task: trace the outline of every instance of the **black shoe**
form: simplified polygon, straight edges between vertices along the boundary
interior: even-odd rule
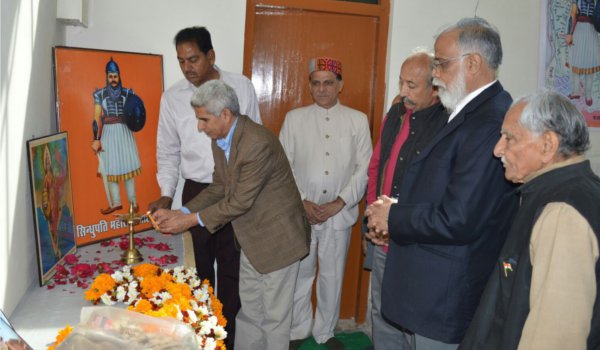
[[[332,350],[343,350],[345,349],[345,345],[339,340],[334,337],[332,337],[325,342],[327,349]]]
[[[306,339],[305,337],[305,339],[301,339],[291,340],[289,343],[289,349],[292,350],[296,350],[300,349],[301,346]]]

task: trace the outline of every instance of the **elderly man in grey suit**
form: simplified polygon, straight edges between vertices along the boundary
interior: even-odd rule
[[[241,248],[240,289],[241,308],[236,318],[236,349],[286,349],[289,343],[294,287],[299,268],[299,260],[307,255],[310,241],[310,229],[288,160],[278,140],[271,132],[239,113],[239,107],[235,91],[220,80],[205,82],[194,94],[192,100],[198,122],[198,130],[206,133],[212,140],[212,148],[215,164],[213,183],[179,210],[174,211],[163,209],[156,211],[153,215],[160,232],[181,232],[194,225],[200,224],[213,233],[230,221],[234,228],[236,241]]]

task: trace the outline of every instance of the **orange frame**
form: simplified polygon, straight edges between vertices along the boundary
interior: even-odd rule
[[[128,212],[129,207],[123,183],[119,183],[123,209],[107,215],[100,214],[100,209],[108,207],[108,200],[102,178],[97,176],[99,160],[91,147],[93,139],[92,123],[94,119],[94,100],[93,93],[98,89],[106,86],[105,64],[112,58],[119,65],[122,86],[133,90],[135,94],[143,100],[146,113],[146,122],[141,130],[133,133],[142,169],[141,174],[134,178],[136,198],[140,211],[144,211],[150,201],[160,196],[160,191],[156,179],[156,137],[160,100],[163,90],[162,55],[158,55],[67,47],[55,47],[54,54],[55,93],[58,129],[69,133],[69,159],[71,167],[74,213],[75,239],[78,246],[114,237],[128,232],[127,225],[118,220],[115,214]],[[151,225],[145,216],[141,224],[135,227],[136,231],[150,229]]]

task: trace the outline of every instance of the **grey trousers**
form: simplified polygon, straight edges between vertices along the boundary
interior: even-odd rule
[[[372,319],[372,339],[375,350],[387,350],[391,349],[400,350],[410,350],[410,336],[404,333],[387,322],[383,319],[381,309],[381,289],[386,257],[387,255],[380,246],[374,246],[373,253],[371,277],[371,297]]]
[[[410,335],[411,350],[456,350],[460,344],[449,344],[439,341],[421,336],[417,334]]]
[[[381,288],[386,259],[387,255],[381,247],[375,246],[374,249],[371,276],[372,321],[372,336],[375,350],[387,350],[391,349],[406,350],[456,350],[459,344],[448,344],[418,335],[406,333],[390,324],[382,317],[381,306]]]
[[[299,267],[299,260],[283,268],[267,274],[261,274],[254,269],[242,250],[240,258],[240,266],[239,289],[241,304],[241,308],[237,315],[236,320],[235,349],[240,350],[283,350],[289,348],[290,332],[292,317],[293,296]]]

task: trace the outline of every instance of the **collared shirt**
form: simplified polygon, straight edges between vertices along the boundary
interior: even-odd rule
[[[236,116],[236,118],[230,129],[230,130],[225,138],[219,139],[216,140],[216,143],[219,148],[223,150],[227,161],[229,160],[229,157],[231,145],[232,140],[236,126],[237,126],[238,119]]]
[[[388,112],[382,124],[381,128],[380,137],[375,147],[369,164],[368,173],[367,200],[367,204],[374,202],[380,194],[395,195],[398,191],[398,184],[400,184],[406,168],[420,153],[422,149],[426,147],[439,130],[446,124],[447,114],[439,102],[431,106],[413,113],[410,118],[410,131],[408,137],[399,152],[395,168],[393,185],[391,193],[382,193],[378,187],[379,180],[379,166],[380,162],[387,162],[389,159],[382,159],[382,147],[383,129],[387,124],[390,118],[403,118],[397,113],[400,109],[398,104],[393,105]]]
[[[238,118],[236,118],[229,131],[225,138],[217,139],[216,142],[217,146],[224,152],[227,162],[229,159],[231,144],[236,126],[237,126]],[[204,227],[203,223],[198,212],[196,214],[198,222],[200,226]],[[191,213],[187,207],[181,207],[181,211],[187,214]]]
[[[214,166],[211,148],[211,140],[206,134],[198,131],[194,110],[191,105],[191,99],[196,87],[184,78],[163,93],[160,105],[160,112],[157,135],[157,178],[161,191],[161,195],[173,198],[178,181],[180,172],[183,178],[202,183],[211,183]],[[248,116],[254,121],[261,124],[258,106],[258,101],[251,81],[242,75],[223,71],[214,66],[219,73],[220,79],[232,87],[236,92],[240,106],[240,113]]]
[[[358,204],[364,193],[367,180],[367,170],[372,148],[368,121],[364,113],[344,106],[338,103],[327,110],[314,104],[296,109],[288,112],[281,129],[279,137],[291,165],[302,198],[320,204],[331,202],[339,196],[347,204],[340,212],[321,225],[315,225],[320,228],[331,227],[338,229],[345,229],[355,224],[358,214]]]
[[[472,100],[476,97],[482,92],[496,82],[498,80],[494,80],[488,84],[477,89],[470,93],[458,103],[455,109],[449,117],[448,119],[448,123],[457,115],[458,115],[463,108]]]

